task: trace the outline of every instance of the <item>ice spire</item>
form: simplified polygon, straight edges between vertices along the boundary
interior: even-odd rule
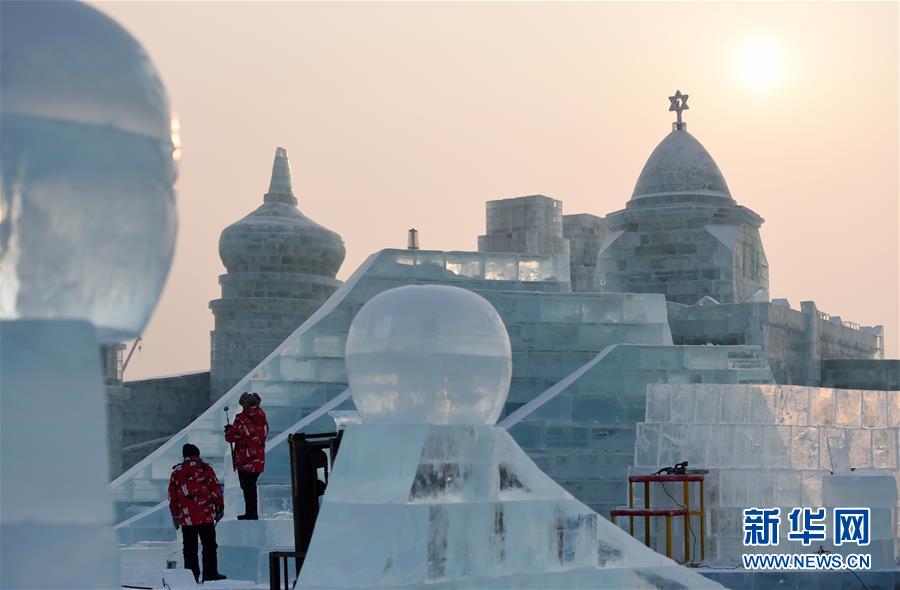
[[[265,197],[265,202],[278,201],[296,205],[297,201],[293,193],[291,173],[287,150],[282,147],[277,147],[274,158],[270,183],[268,191]]]

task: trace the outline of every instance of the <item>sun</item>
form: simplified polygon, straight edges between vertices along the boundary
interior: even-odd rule
[[[757,92],[763,93],[768,91],[778,82],[782,75],[784,66],[783,52],[773,41],[765,39],[754,39],[744,44],[740,49],[738,57],[738,73],[744,85]]]

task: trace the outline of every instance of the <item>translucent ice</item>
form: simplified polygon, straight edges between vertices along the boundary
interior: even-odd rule
[[[835,418],[835,390],[828,388],[816,388],[810,392],[810,424],[815,425],[828,426],[834,424]]]
[[[453,587],[515,588],[528,578],[541,579],[540,587],[681,587],[706,587],[711,583],[651,551],[579,502],[541,472],[503,429],[486,426],[456,426],[367,424],[347,428],[300,580],[300,587],[319,588],[419,587],[446,584]]]
[[[346,368],[354,402],[365,423],[494,424],[501,413],[512,371],[511,351],[508,336],[499,315],[486,300],[470,291],[455,287],[430,285],[424,286],[413,285],[392,289],[374,297],[359,311],[350,328],[346,352]]]
[[[0,323],[0,463],[2,467],[0,492],[0,588],[118,588],[118,564],[112,522],[112,505],[109,490],[104,395],[93,327],[83,321],[20,320]]]
[[[836,414],[836,425],[846,427],[859,428],[861,423],[861,391],[837,389],[835,392]]]
[[[363,418],[363,424],[347,426],[300,579],[301,588],[411,588],[420,587],[487,588],[540,588],[711,587],[715,584],[648,549],[584,505],[537,468],[506,431],[493,425],[510,383],[509,350],[505,328],[488,303],[470,292],[447,287],[404,287],[384,292],[364,306],[351,325],[347,348],[348,370],[354,400]]]
[[[874,428],[884,428],[887,424],[887,396],[890,392],[882,391],[862,391],[862,404],[863,408],[862,423],[863,427]]]
[[[175,238],[174,185],[178,140],[171,121],[167,96],[153,66],[136,40],[112,20],[88,5],[75,2],[10,2],[2,4],[2,60],[0,122],[2,129],[0,251],[0,312],[6,318],[79,318],[95,324],[101,341],[120,341],[139,334],[150,316],[169,270]]]
[[[898,430],[892,423],[892,392],[845,390],[799,386],[760,384],[756,385],[667,384],[649,386],[646,399],[647,422],[637,424],[634,465],[646,468],[653,453],[658,453],[660,465],[688,458],[692,466],[709,468],[711,472],[707,483],[710,533],[708,552],[720,559],[733,560],[746,550],[726,519],[720,519],[723,509],[741,509],[751,506],[777,506],[785,510],[795,506],[819,506],[823,500],[823,478],[830,470],[842,474],[851,474],[850,469],[877,471],[891,483],[898,472]],[[686,399],[688,389],[696,401],[693,419],[668,404],[677,398]],[[711,419],[706,407],[716,399],[720,393],[719,411]],[[706,449],[705,462],[701,462],[697,440],[703,440]],[[890,547],[874,550],[873,554],[892,556]],[[889,496],[886,503],[896,508],[896,498]],[[775,552],[782,549],[772,547],[764,550]]]
[[[791,462],[793,469],[818,469],[819,449],[818,433],[814,427],[791,427]]]
[[[893,538],[895,534],[896,520],[894,514],[897,504],[897,481],[891,473],[886,471],[857,471],[852,473],[845,473],[826,475],[822,478],[822,503],[830,510],[836,507],[867,507],[871,510],[870,525],[870,543],[866,548],[866,552],[872,555],[872,569],[895,567],[893,552]],[[855,545],[844,545],[840,547],[829,546],[828,549],[845,554],[854,550]]]
[[[886,429],[875,429],[871,431],[873,458],[873,467],[877,468],[896,469],[898,466],[898,433],[896,428],[890,428]]]

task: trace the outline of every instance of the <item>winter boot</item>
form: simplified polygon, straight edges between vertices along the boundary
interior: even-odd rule
[[[208,574],[204,572],[203,577],[203,582],[211,581],[224,580],[228,578],[220,573],[215,572]]]

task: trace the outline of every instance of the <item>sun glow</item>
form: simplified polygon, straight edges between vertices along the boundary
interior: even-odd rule
[[[770,41],[763,39],[756,39],[745,44],[740,50],[738,58],[738,65],[739,75],[743,83],[756,92],[766,92],[782,77],[784,62],[782,52],[779,47]]]

